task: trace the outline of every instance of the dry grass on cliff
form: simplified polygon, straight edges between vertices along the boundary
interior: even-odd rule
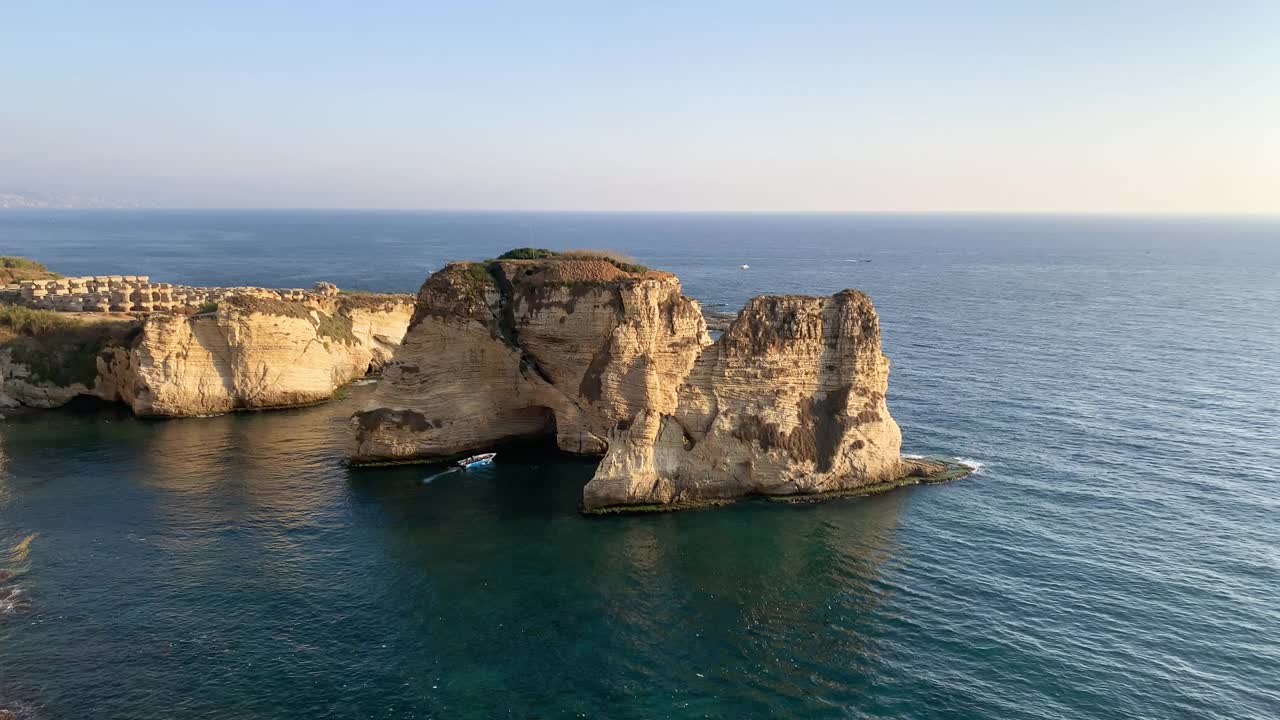
[[[59,332],[69,331],[83,327],[86,323],[71,314],[45,310],[34,309],[19,305],[7,303],[0,303],[0,342],[9,340],[16,336],[39,337]]]
[[[97,356],[110,346],[127,347],[139,334],[142,323],[132,320],[84,320],[70,314],[29,308],[0,302],[0,350],[7,350],[14,361],[27,366],[36,378],[62,387],[79,382],[92,388],[97,375]]]
[[[586,261],[595,260],[607,262],[623,272],[637,274],[641,274],[648,271],[648,267],[638,263],[633,257],[619,251],[606,249],[573,249],[562,251],[555,251],[543,248],[516,248],[500,255],[497,260],[573,260]]]
[[[619,268],[615,264],[599,259],[574,259],[570,261],[551,264],[542,271],[540,277],[544,282],[558,284],[591,283],[611,282],[626,277],[628,273]]]
[[[318,336],[325,337],[350,345],[356,344],[357,340],[353,332],[353,324],[351,318],[339,312],[331,315],[317,310],[313,313],[312,309],[300,302],[243,295],[225,298],[223,302],[227,305],[244,311],[302,320],[312,324]]]
[[[58,279],[64,277],[60,274],[50,271],[43,264],[27,258],[12,256],[0,256],[0,284],[5,284],[27,280]]]
[[[606,249],[595,249],[583,248],[562,251],[559,256],[566,259],[580,259],[603,260],[616,264],[637,264],[635,258],[619,251]]]
[[[413,303],[415,297],[409,294],[381,293],[359,290],[340,291],[337,299],[338,307],[346,309],[359,309],[373,311],[389,311],[402,304],[408,305]]]
[[[585,260],[602,260],[625,272],[635,274],[642,274],[649,271],[648,267],[639,263],[632,257],[619,251],[604,249],[575,249],[562,252],[560,256],[566,259]]]

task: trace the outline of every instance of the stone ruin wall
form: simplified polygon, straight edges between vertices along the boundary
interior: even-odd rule
[[[60,278],[55,280],[29,280],[11,284],[0,290],[0,294],[7,299],[33,308],[66,312],[151,312],[155,311],[195,313],[205,306],[231,296],[249,296],[288,301],[299,301],[318,296],[331,297],[338,294],[337,286],[319,281],[312,291],[297,288],[277,290],[253,287],[195,287],[166,283],[152,283],[149,276],[109,275]]]

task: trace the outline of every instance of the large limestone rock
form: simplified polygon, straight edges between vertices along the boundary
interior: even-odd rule
[[[447,459],[515,438],[553,434],[561,450],[603,456],[596,475],[584,490],[584,508],[690,504],[751,494],[813,495],[884,484],[929,469],[900,459],[901,435],[885,404],[889,363],[881,352],[878,319],[868,297],[852,289],[831,297],[769,296],[753,299],[717,342],[710,341],[698,303],[682,295],[678,279],[670,273],[629,271],[604,260],[547,260],[453,263],[424,282],[410,328],[367,408],[353,417],[350,456],[355,463]]]
[[[109,322],[85,322],[82,331],[66,330],[66,338],[14,338],[0,348],[0,403],[56,408],[79,394],[128,403],[136,414],[150,416],[191,416],[236,410],[294,406],[326,400],[340,386],[387,362],[404,335],[414,308],[409,296],[357,295],[353,296],[311,295],[295,302],[245,294],[225,297],[215,311],[192,316],[155,313],[140,321],[130,321],[128,333],[103,333]],[[68,372],[83,363],[87,352],[88,372]]]
[[[748,494],[782,495],[828,493],[897,479],[906,472],[900,458],[901,434],[885,403],[890,362],[881,352],[878,319],[869,297],[859,291],[847,290],[828,298],[797,296],[766,296],[754,298],[716,343],[706,349],[680,387],[675,412],[662,414],[655,440],[612,446],[583,497],[588,507],[636,503],[667,503],[730,498]]]
[[[614,435],[636,432],[630,426],[648,414],[674,411],[678,384],[709,340],[697,303],[682,296],[677,278],[665,272],[629,274],[604,261],[498,261],[487,267],[469,263],[452,264],[431,277],[421,290],[407,345],[387,367],[369,408],[355,419],[356,439],[351,454],[355,461],[405,461],[448,457],[506,440],[554,433],[559,448],[574,453],[602,454]]]

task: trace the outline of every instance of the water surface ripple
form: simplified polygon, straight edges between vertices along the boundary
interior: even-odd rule
[[[312,409],[164,422],[134,420],[118,410],[12,416],[0,426],[0,705],[23,718],[223,718],[760,717],[1045,719],[1118,718],[1262,718],[1280,715],[1280,325],[1280,223],[1267,219],[1017,218],[990,217],[121,212],[0,214],[0,253],[34,255],[69,273],[142,273],[182,283],[300,286],[319,278],[376,290],[410,290],[448,258],[486,256],[520,245],[623,247],[645,262],[679,272],[690,295],[734,307],[758,292],[823,292],[859,286],[875,298],[893,365],[890,401],[911,453],[946,453],[982,462],[981,473],[958,483],[794,508],[754,501],[718,511],[589,520],[574,511],[592,465],[525,454],[465,476],[418,468],[351,470],[340,463],[346,418],[372,390]]]

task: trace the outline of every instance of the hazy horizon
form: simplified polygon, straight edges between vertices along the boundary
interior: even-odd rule
[[[371,9],[324,2],[301,6],[124,4],[24,4],[7,10],[0,36],[0,58],[12,71],[0,78],[0,90],[12,111],[0,114],[0,191],[88,196],[155,209],[222,209],[603,212],[932,213],[1163,215],[1272,215],[1280,209],[1280,44],[1274,43],[1280,5],[1264,2],[1043,6],[990,2],[960,8],[937,2],[877,9],[804,2],[781,8],[749,3],[656,7],[563,3],[465,8],[390,2]]]
[[[116,213],[120,212],[287,213],[329,212],[336,213],[510,214],[621,215],[688,215],[867,216],[947,216],[1080,217],[1152,219],[1192,219],[1199,218],[1280,219],[1280,210],[1203,211],[1174,209],[1163,211],[1119,210],[927,210],[787,210],[765,209],[624,209],[463,207],[397,207],[211,206],[154,206],[132,205],[104,207],[52,207],[8,208],[0,207],[0,211],[39,213],[78,212]]]

